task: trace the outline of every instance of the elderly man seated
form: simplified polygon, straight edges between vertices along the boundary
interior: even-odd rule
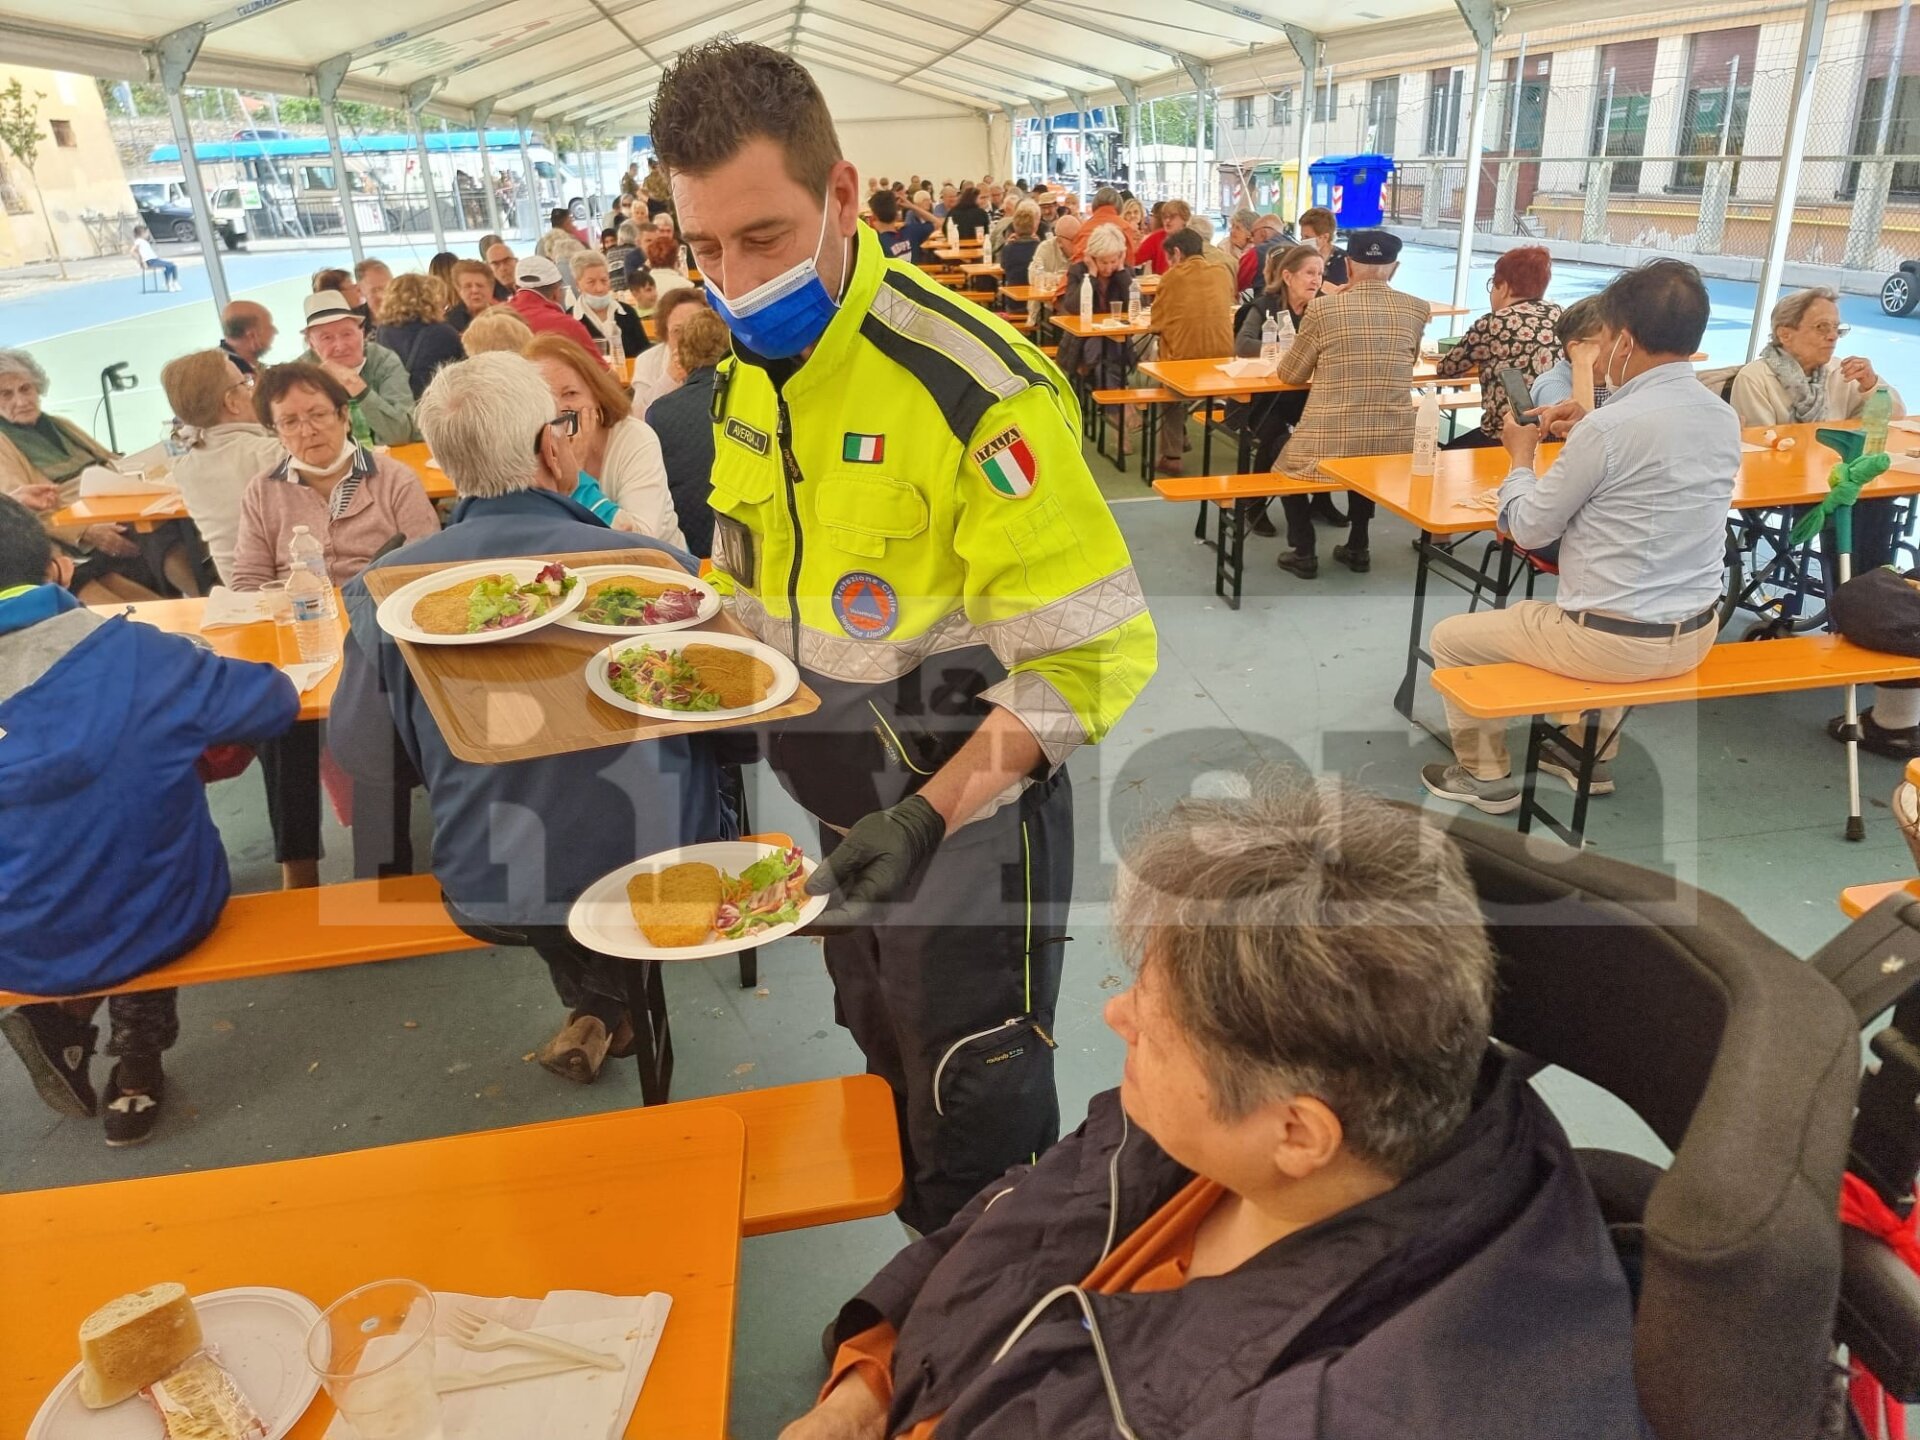
[[[323,368],[348,394],[352,440],[363,446],[408,444],[419,439],[413,420],[414,396],[407,366],[397,353],[370,339],[344,296],[330,290],[306,296],[304,336],[310,348],[298,358]]]
[[[1183,803],[1133,845],[1115,907],[1135,971],[1133,987],[1107,1002],[1106,1020],[1127,1044],[1121,1087],[1095,1097],[1080,1130],[983,1190],[949,1225],[900,1253],[837,1316],[837,1357],[821,1400],[782,1440],[889,1440],[1207,1436],[1636,1440],[1644,1435],[1633,1381],[1629,1293],[1592,1195],[1560,1125],[1488,1041],[1495,961],[1461,856],[1447,838],[1407,812],[1334,784],[1255,782],[1248,798]]]
[[[1696,668],[1716,640],[1723,580],[1725,522],[1741,463],[1740,425],[1734,411],[1696,379],[1691,362],[1709,320],[1709,297],[1697,270],[1681,260],[1659,260],[1623,273],[1604,290],[1598,383],[1610,391],[1606,406],[1582,416],[1578,400],[1537,413],[1545,425],[1577,416],[1562,452],[1542,474],[1533,463],[1541,426],[1508,419],[1503,438],[1513,464],[1498,496],[1500,530],[1531,551],[1559,541],[1559,586],[1555,598],[1447,617],[1433,628],[1431,647],[1435,668],[1513,661],[1589,681],[1622,682],[1677,675]],[[1434,796],[1503,814],[1520,806],[1522,792],[1512,776],[1503,720],[1477,719],[1447,705],[1455,761],[1423,767],[1421,782]],[[1589,793],[1606,796],[1615,789],[1608,761],[1617,748],[1622,711],[1601,712],[1602,743]],[[1579,788],[1576,746],[1558,736],[1541,750],[1540,769]]]
[[[518,262],[516,273],[518,287],[510,303],[511,308],[535,334],[550,333],[563,335],[579,345],[590,355],[599,357],[599,350],[585,326],[564,308],[565,292],[561,271],[553,261],[537,255],[527,257]]]
[[[622,962],[583,948],[567,931],[568,910],[590,883],[639,855],[722,837],[716,765],[705,738],[674,738],[495,765],[469,763],[454,756],[395,642],[379,626],[364,574],[343,588],[350,620],[343,670],[328,726],[332,753],[357,780],[385,787],[395,783],[395,742],[427,787],[434,824],[433,865],[451,913],[462,928],[490,943],[531,946],[545,961],[569,1016],[537,1054],[544,1068],[578,1083],[592,1082],[607,1057],[634,1053]],[[537,367],[517,354],[485,353],[440,371],[419,404],[422,429],[460,497],[445,530],[398,549],[368,568],[611,550],[652,550],[691,571],[696,562],[656,539],[612,531],[571,498],[581,475],[566,423]]]

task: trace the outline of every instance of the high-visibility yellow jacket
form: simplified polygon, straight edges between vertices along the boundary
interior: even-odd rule
[[[714,563],[734,584],[737,617],[764,642],[790,656],[823,699],[819,713],[775,728],[768,756],[790,790],[817,817],[842,826],[917,789],[964,742],[994,704],[1020,717],[1055,767],[1078,745],[1101,738],[1149,680],[1156,666],[1156,634],[1124,543],[1082,457],[1078,408],[1062,376],[1028,339],[906,264],[885,259],[871,230],[858,230],[854,273],[838,314],[805,362],[766,362],[738,353],[723,363],[715,384]]]

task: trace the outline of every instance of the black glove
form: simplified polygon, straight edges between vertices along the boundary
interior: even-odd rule
[[[917,793],[889,808],[868,814],[856,823],[807,880],[806,889],[811,896],[832,893],[837,897],[808,929],[825,933],[873,924],[882,906],[909,893],[929,864],[947,830],[944,818]]]

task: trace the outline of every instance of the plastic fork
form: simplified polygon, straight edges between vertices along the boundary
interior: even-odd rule
[[[476,1351],[491,1351],[513,1346],[536,1350],[574,1362],[607,1370],[625,1369],[625,1362],[618,1358],[555,1338],[510,1327],[471,1311],[461,1310],[453,1313],[449,1320],[449,1327],[455,1340],[465,1348]]]

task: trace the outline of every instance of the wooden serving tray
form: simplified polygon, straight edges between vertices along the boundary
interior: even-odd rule
[[[592,694],[585,681],[586,659],[615,638],[579,632],[552,624],[522,638],[473,646],[434,646],[395,640],[451,752],[464,762],[490,764],[546,757],[615,745],[780,721],[816,711],[820,698],[804,683],[787,703],[748,718],[722,721],[656,720],[614,708]],[[560,561],[571,569],[610,564],[680,567],[664,553],[637,549],[514,557]],[[376,602],[424,575],[477,562],[464,560],[447,564],[386,567],[366,571],[363,578]],[[706,624],[671,633],[682,635],[717,632],[746,636],[747,632],[724,609]]]

